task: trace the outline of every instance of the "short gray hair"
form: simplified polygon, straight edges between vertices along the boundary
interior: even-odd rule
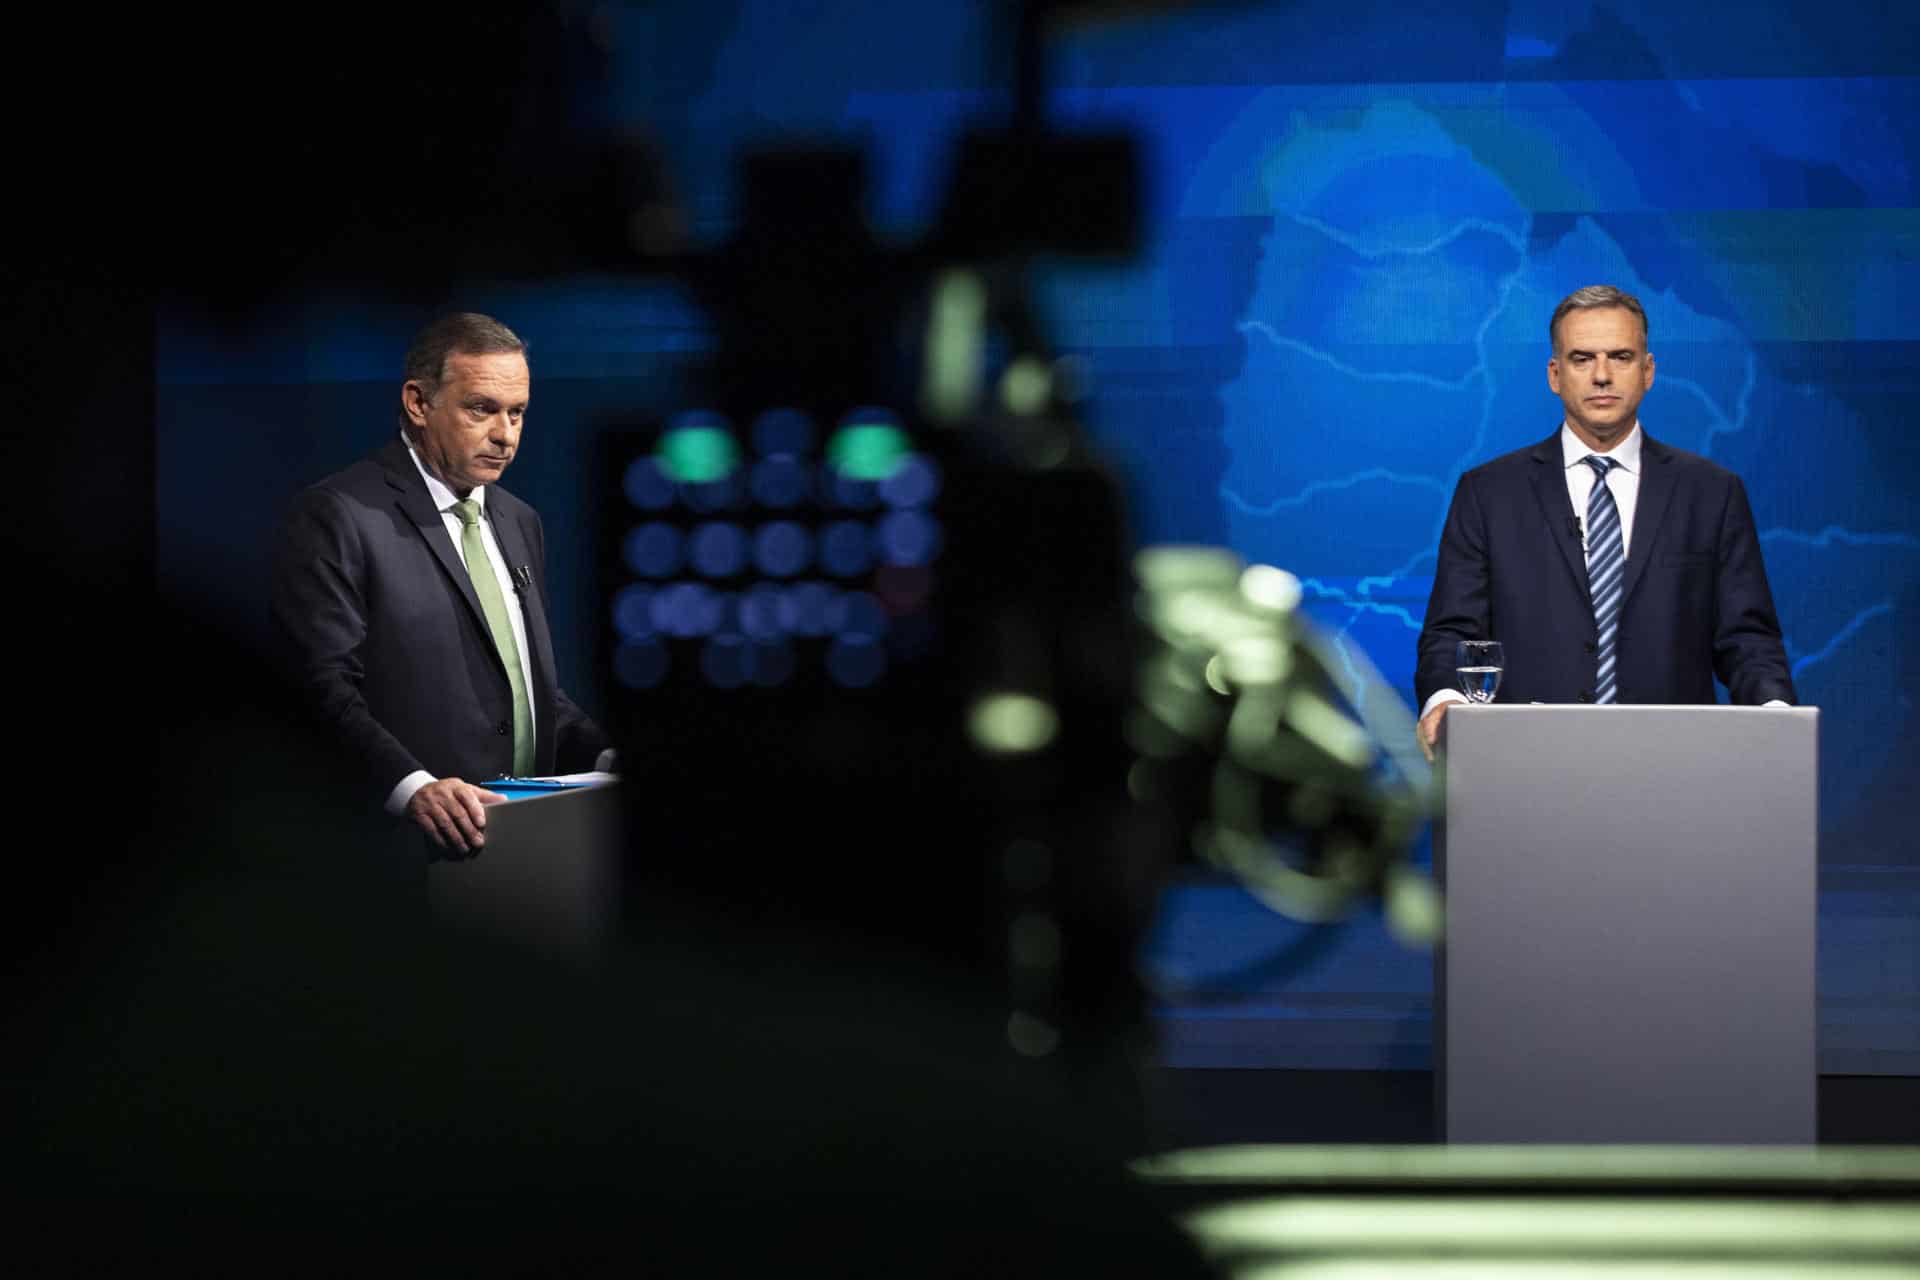
[[[481,313],[459,312],[442,316],[417,332],[405,356],[403,381],[418,381],[431,391],[437,388],[445,373],[446,360],[453,355],[480,355],[526,353],[526,343],[502,322]],[[404,409],[400,414],[403,427],[408,424]]]
[[[1642,326],[1643,342],[1650,336],[1650,329],[1645,309],[1636,297],[1612,285],[1591,285],[1574,291],[1561,301],[1554,311],[1549,323],[1549,343],[1557,352],[1557,327],[1562,317],[1573,311],[1616,307],[1625,309],[1638,318]]]
[[[442,316],[423,328],[413,339],[405,358],[404,379],[435,385],[444,377],[446,359],[455,354],[472,355],[525,353],[526,343],[500,321],[481,313],[459,312]]]

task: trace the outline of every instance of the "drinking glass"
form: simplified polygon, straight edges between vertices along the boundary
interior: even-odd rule
[[[1460,687],[1467,698],[1476,703],[1487,703],[1493,700],[1500,684],[1504,668],[1504,652],[1501,642],[1489,640],[1466,640],[1456,644],[1456,670]]]

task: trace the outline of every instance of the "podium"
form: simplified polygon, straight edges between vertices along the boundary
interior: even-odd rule
[[[610,941],[617,927],[621,830],[621,798],[618,785],[608,784],[537,793],[489,806],[485,845],[475,857],[433,861],[428,868],[428,899],[435,922],[485,932],[552,952],[588,954]]]
[[[1815,709],[1687,706],[1456,706],[1446,718],[1445,815],[1435,835],[1435,868],[1447,900],[1447,931],[1435,965],[1437,1110],[1443,1138],[1456,1143],[1802,1144],[1816,1141],[1815,979],[1818,715]]]

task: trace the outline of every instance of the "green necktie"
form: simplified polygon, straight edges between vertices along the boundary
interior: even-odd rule
[[[513,628],[480,528],[481,510],[478,501],[467,499],[455,502],[453,509],[463,524],[462,548],[469,575],[508,675],[513,696],[513,776],[528,776],[534,767],[534,747],[530,705]]]

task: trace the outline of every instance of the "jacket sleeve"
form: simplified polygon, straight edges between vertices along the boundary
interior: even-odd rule
[[[1714,670],[1736,705],[1758,705],[1776,699],[1795,704],[1797,698],[1764,565],[1761,548],[1744,484],[1733,476],[1718,535],[1713,647]]]
[[[1489,597],[1489,570],[1485,518],[1471,473],[1457,484],[1440,540],[1434,582],[1418,644],[1415,683],[1416,707],[1422,706],[1437,691],[1455,685],[1454,646],[1458,640],[1487,638]]]
[[[554,718],[555,771],[562,773],[584,772],[595,768],[601,753],[612,745],[610,738],[591,717],[572,700],[559,683],[556,660],[554,673],[551,712]],[[553,614],[551,600],[548,596],[543,524],[537,512],[528,506],[521,526],[534,561],[541,569],[536,577],[540,608],[550,627]]]
[[[281,663],[303,701],[333,739],[360,764],[380,801],[407,775],[423,767],[410,751],[372,715],[362,692],[368,623],[366,599],[367,554],[364,539],[341,494],[316,486],[297,497],[281,529],[273,563],[271,615]]]

